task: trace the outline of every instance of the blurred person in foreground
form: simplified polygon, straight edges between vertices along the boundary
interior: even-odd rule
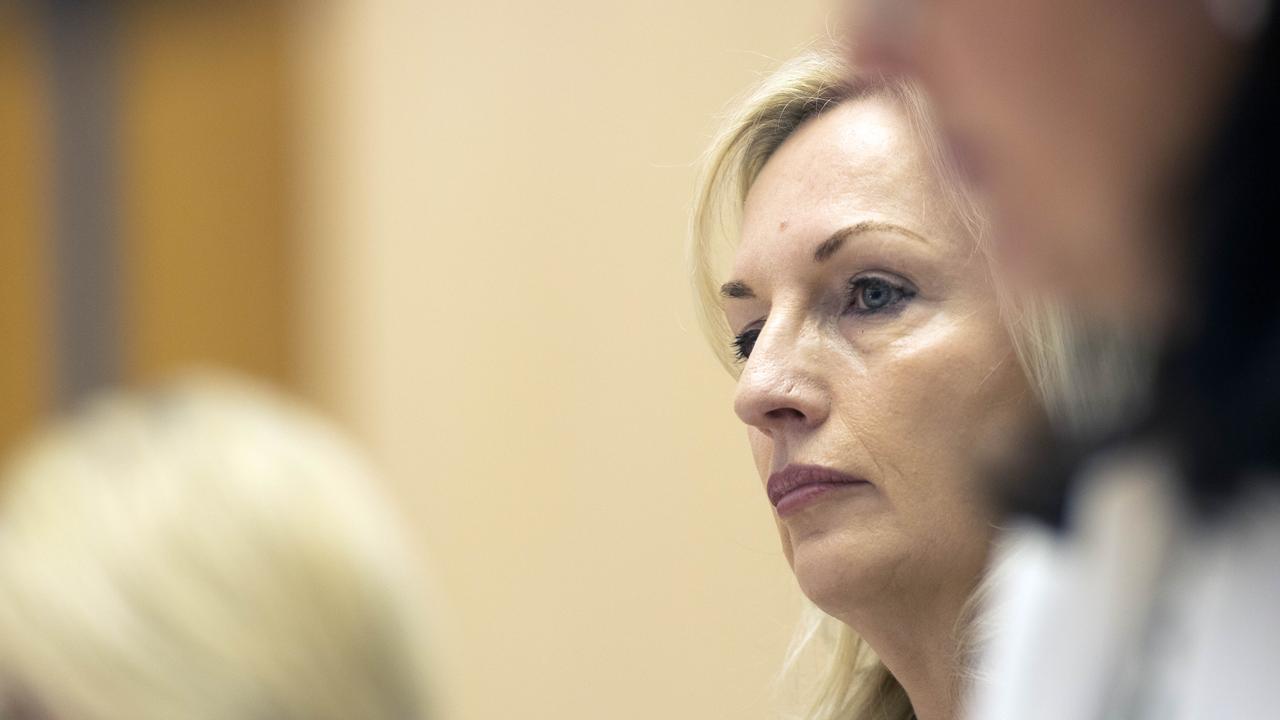
[[[1041,456],[1039,481],[1014,489],[1013,507],[1062,531],[1022,530],[1017,543],[1020,567],[1003,593],[1005,631],[987,661],[989,684],[973,713],[977,718],[1271,718],[1280,706],[1280,557],[1280,300],[1273,278],[1280,269],[1276,9],[1269,0],[892,0],[848,0],[854,64],[918,78],[935,99],[951,152],[993,209],[1001,260],[1043,293],[1060,293],[1089,306],[1096,320],[1151,339],[1159,349],[1145,407],[1084,448]]]
[[[419,595],[394,525],[366,468],[330,427],[273,394],[227,379],[188,379],[150,394],[108,394],[19,453],[0,478],[0,716],[6,720],[417,720],[427,717],[421,625],[412,602]]]

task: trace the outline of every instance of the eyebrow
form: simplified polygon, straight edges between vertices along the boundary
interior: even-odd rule
[[[743,282],[735,280],[726,283],[721,286],[720,292],[723,297],[737,299],[754,298],[755,294],[753,290]]]
[[[897,224],[880,221],[867,220],[860,222],[837,231],[816,247],[813,256],[815,262],[822,263],[834,256],[849,239],[868,232],[888,232],[904,236],[915,241],[929,243],[925,237],[916,232]]]
[[[814,263],[822,263],[828,260],[838,252],[849,239],[870,232],[891,232],[919,242],[928,243],[927,238],[912,230],[897,224],[883,221],[866,220],[838,230],[816,247],[813,254]],[[720,292],[723,297],[733,299],[747,299],[756,297],[754,290],[741,280],[734,280],[721,285]]]

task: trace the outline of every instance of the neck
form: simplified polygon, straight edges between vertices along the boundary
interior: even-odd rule
[[[960,625],[973,591],[972,585],[953,588],[938,588],[936,592],[920,594],[923,600],[906,603],[890,603],[870,611],[864,609],[839,617],[866,641],[905,691],[918,720],[952,720],[959,716],[962,691],[959,672],[963,649]]]

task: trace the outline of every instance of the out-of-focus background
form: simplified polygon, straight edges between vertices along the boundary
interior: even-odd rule
[[[771,684],[799,605],[731,405],[732,386],[695,330],[682,249],[697,157],[728,100],[826,26],[827,3],[655,0],[651,2],[399,2],[390,0],[0,3],[0,446],[8,447],[37,424],[103,384],[143,382],[192,364],[228,366],[277,383],[333,414],[370,450],[411,530],[438,599],[438,653],[453,719],[769,718]]]

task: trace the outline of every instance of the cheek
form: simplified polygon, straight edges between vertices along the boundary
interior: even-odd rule
[[[773,448],[772,441],[762,432],[754,428],[748,428],[748,439],[754,461],[762,487],[767,483],[767,479],[771,471]],[[784,556],[789,565],[794,566],[794,558],[793,547],[789,533],[784,525],[775,514],[774,518]]]
[[[762,431],[750,426],[747,431],[748,439],[753,460],[762,486],[766,483],[771,469],[773,449],[772,441]]]
[[[865,372],[841,387],[840,417],[876,472],[882,473],[887,495],[895,505],[952,503],[974,497],[972,482],[984,454],[979,448],[993,432],[992,425],[1007,428],[1011,408],[1023,408],[1026,387],[1004,334],[995,320],[979,322],[973,314],[955,321],[944,318],[897,342],[868,362]]]

